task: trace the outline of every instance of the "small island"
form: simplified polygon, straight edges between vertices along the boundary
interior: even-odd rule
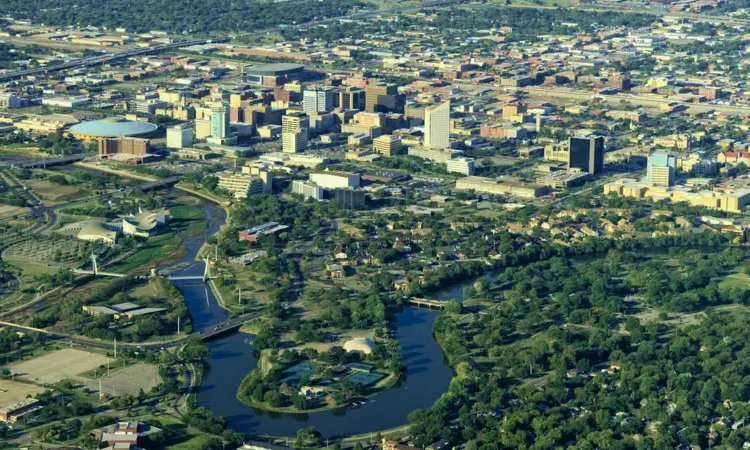
[[[277,346],[260,350],[258,367],[249,373],[239,387],[237,398],[246,405],[269,411],[291,413],[309,413],[356,405],[392,387],[401,376],[403,370],[399,343],[378,328],[373,332],[357,332],[355,337],[345,334],[327,337],[328,343],[304,344],[279,351]],[[256,339],[266,340],[265,336],[260,336]]]

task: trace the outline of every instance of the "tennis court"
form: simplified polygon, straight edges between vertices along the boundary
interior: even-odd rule
[[[367,386],[372,384],[376,382],[385,377],[385,375],[380,373],[374,373],[355,371],[345,378],[354,384],[363,386]]]
[[[288,384],[299,384],[301,379],[306,376],[314,374],[317,368],[313,365],[308,363],[301,363],[287,369],[282,373],[287,376],[282,381]]]

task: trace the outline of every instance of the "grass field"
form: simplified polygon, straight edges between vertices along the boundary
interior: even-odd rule
[[[54,184],[46,180],[30,180],[24,183],[29,185],[35,194],[47,203],[59,203],[66,202],[83,198],[90,196],[91,192],[84,188],[73,186],[65,186]]]
[[[17,207],[9,205],[0,205],[0,219],[5,219],[10,218],[17,215],[23,214],[29,211],[29,208],[23,207]]]
[[[43,388],[30,384],[5,380],[0,380],[0,404],[5,406],[17,403],[25,399],[29,395],[34,395],[46,391]]]
[[[110,377],[106,377],[106,372],[100,370],[98,379],[77,376],[70,379],[83,383],[89,390],[99,392],[99,381],[101,384],[103,393],[109,396],[117,396],[127,394],[137,394],[141,388],[147,393],[161,382],[156,366],[149,364],[140,363],[123,368],[110,373]]]
[[[18,364],[10,367],[12,372],[28,380],[41,384],[53,384],[63,380],[71,378],[77,375],[105,364],[112,360],[100,354],[87,352],[74,349],[62,349]]]

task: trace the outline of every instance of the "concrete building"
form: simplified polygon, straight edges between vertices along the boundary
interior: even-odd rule
[[[294,180],[292,183],[292,193],[302,195],[306,199],[311,198],[319,201],[325,199],[325,192],[323,188],[313,183],[300,180]]]
[[[326,113],[333,110],[333,94],[332,90],[325,88],[312,88],[314,89],[305,90],[303,96],[303,111],[307,113],[312,113],[319,112]]]
[[[408,151],[408,155],[417,157],[439,163],[445,163],[454,158],[462,155],[462,151],[458,150],[423,147],[419,146],[411,146]]]
[[[355,87],[348,87],[346,90],[337,92],[334,98],[334,106],[343,110],[360,110],[365,109],[366,102],[365,101],[365,92],[363,89]]]
[[[211,119],[195,119],[195,139],[205,139],[211,136]]]
[[[568,149],[565,145],[557,144],[550,144],[544,147],[544,155],[543,157],[545,161],[552,161],[563,162],[567,163],[569,155]]]
[[[98,148],[98,157],[107,159],[110,155],[117,154],[144,155],[149,154],[150,148],[150,141],[147,139],[135,138],[126,138],[101,138],[97,140]]]
[[[218,186],[227,190],[236,198],[246,198],[253,195],[263,194],[264,190],[264,182],[260,177],[247,174],[227,172],[223,172],[218,175],[219,182]]]
[[[593,136],[586,138],[570,137],[568,143],[568,150],[567,169],[577,168],[592,174],[598,174],[603,172],[604,162],[604,142],[603,137],[597,136]]]
[[[340,203],[343,209],[361,209],[365,207],[365,198],[366,196],[364,191],[360,190],[341,188],[334,189],[334,200]]]
[[[274,176],[272,171],[264,167],[266,166],[246,166],[242,167],[242,174],[249,175],[260,178],[263,183],[263,192],[268,193],[272,192],[273,186]]]
[[[211,107],[211,137],[218,139],[222,139],[226,138],[229,132],[230,117],[229,116],[229,109],[224,102]]]
[[[22,99],[14,93],[10,93],[6,92],[7,93],[0,93],[0,109],[16,109],[22,107]]]
[[[473,158],[462,157],[458,157],[447,161],[447,171],[450,173],[457,173],[468,176],[474,174],[475,170],[475,162]]]
[[[425,109],[424,145],[429,148],[445,149],[450,147],[450,100],[430,107]]]
[[[29,398],[20,402],[0,408],[0,421],[14,423],[23,417],[23,416],[43,408],[41,404],[37,399]]]
[[[738,188],[716,187],[711,190],[707,190],[689,186],[659,186],[633,179],[623,178],[604,185],[604,194],[610,194],[615,193],[620,196],[638,198],[651,198],[655,201],[665,199],[674,203],[683,201],[695,206],[701,206],[724,211],[737,213],[743,212],[750,203],[750,188]]]
[[[398,93],[398,86],[391,84],[375,84],[366,86],[365,90],[366,94],[366,111],[371,112],[393,112],[404,113],[405,97]]]
[[[672,186],[674,183],[676,160],[675,156],[665,152],[655,152],[649,156],[647,168],[647,179],[651,184],[666,186]]]
[[[300,153],[306,151],[309,138],[309,117],[303,113],[285,114],[282,119],[282,151],[285,153]]]
[[[319,172],[313,172],[310,176],[310,181],[324,188],[330,189],[341,188],[355,188],[360,186],[360,175],[355,173],[332,171],[323,171]]]
[[[467,177],[456,180],[456,189],[463,190],[473,190],[478,193],[497,195],[510,195],[525,198],[533,198],[545,195],[550,192],[550,188],[544,185],[531,183],[526,183],[509,180],[500,180],[489,178],[473,176]]]
[[[401,138],[391,135],[381,135],[373,140],[373,150],[378,153],[390,157],[399,154],[402,146]]]
[[[167,148],[174,149],[180,149],[190,147],[193,145],[194,139],[194,134],[192,128],[186,123],[167,128],[166,143]]]

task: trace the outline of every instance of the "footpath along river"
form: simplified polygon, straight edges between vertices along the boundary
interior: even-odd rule
[[[452,373],[445,360],[442,350],[431,334],[433,325],[440,312],[409,307],[395,316],[396,338],[401,342],[406,374],[397,385],[357,407],[309,414],[290,414],[270,413],[244,405],[235,396],[242,379],[258,365],[251,348],[252,336],[244,333],[231,334],[208,343],[211,352],[208,361],[210,368],[205,374],[197,396],[197,405],[208,407],[215,415],[227,417],[231,428],[241,432],[275,436],[294,436],[299,429],[313,426],[325,436],[336,436],[372,433],[406,424],[408,413],[419,408],[429,408],[448,388]],[[176,283],[186,300],[192,316],[194,329],[202,329],[227,320],[230,314],[220,307],[212,291],[205,285],[189,281]],[[217,232],[226,219],[226,213],[217,205],[207,202],[202,209],[209,220],[209,227],[204,233],[184,241],[187,253],[179,263],[188,265],[173,275],[201,275],[204,269],[203,262],[193,262],[205,239]]]

